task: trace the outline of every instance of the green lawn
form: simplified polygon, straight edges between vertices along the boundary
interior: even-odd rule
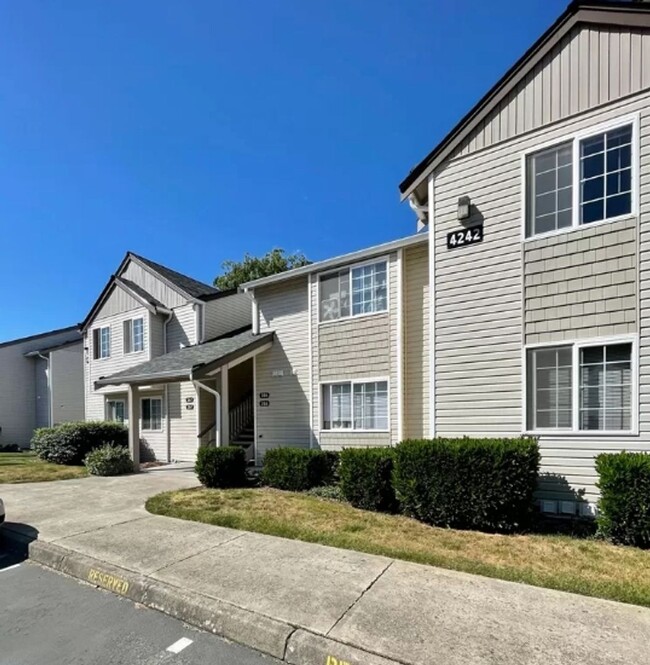
[[[58,465],[42,461],[31,452],[23,452],[21,453],[0,453],[0,483],[19,483],[61,480],[83,477],[88,475],[85,467]]]
[[[431,527],[407,517],[362,511],[343,503],[325,500],[308,495],[267,489],[217,490],[199,488],[159,494],[148,500],[146,506],[151,513],[355,550],[492,577],[646,606],[650,606],[650,551],[612,545],[598,540],[556,535],[497,535]]]

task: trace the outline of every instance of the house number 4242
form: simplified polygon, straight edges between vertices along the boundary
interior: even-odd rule
[[[483,224],[476,226],[451,232],[447,234],[447,248],[450,249],[470,245],[483,241]]]

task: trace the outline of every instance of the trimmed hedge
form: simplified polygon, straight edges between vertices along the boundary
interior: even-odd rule
[[[498,532],[513,532],[528,526],[534,513],[533,494],[536,488],[540,457],[536,440],[528,438],[506,439],[463,439],[406,440],[395,448],[394,489],[405,513],[426,523],[437,526]]]
[[[120,423],[104,421],[80,422],[63,423],[50,428],[41,428],[36,430],[31,441],[31,446],[39,457],[46,461],[66,465],[81,465],[84,459],[89,452],[106,444],[111,444],[128,448],[128,429]]]
[[[106,444],[89,452],[84,459],[84,463],[88,470],[92,475],[103,476],[116,476],[134,472],[134,465],[128,449],[122,446],[118,446],[111,444]]]
[[[226,488],[241,487],[247,485],[246,469],[247,465],[246,454],[243,448],[234,446],[224,447],[201,447],[198,452],[195,470],[200,482],[207,488]]]
[[[336,478],[339,457],[338,453],[329,451],[290,448],[286,447],[272,449],[267,452],[264,458],[264,464],[261,475],[262,483],[275,488],[290,491],[304,491],[319,486],[328,485],[334,483]]]
[[[599,533],[616,543],[646,548],[650,548],[650,454],[622,452],[613,454],[608,453],[599,455],[596,459],[596,470],[599,475],[598,485],[601,495],[597,520]]]
[[[361,509],[386,512],[391,512],[396,509],[397,503],[392,483],[393,462],[395,454],[395,448],[378,447],[380,448],[349,448],[341,451],[339,472],[342,493],[346,500],[354,506]]]

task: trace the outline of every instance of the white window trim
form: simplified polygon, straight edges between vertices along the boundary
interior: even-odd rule
[[[164,403],[162,395],[148,395],[140,398],[140,430],[143,432],[164,432],[164,416],[163,405]],[[144,427],[143,406],[143,402],[146,400],[159,400],[161,405],[160,418],[161,423],[161,427],[156,429],[145,429]]]
[[[633,436],[639,436],[639,343],[637,334],[631,334],[607,337],[571,339],[529,344],[523,347],[522,362],[522,418],[522,431],[523,435],[553,437],[566,435],[574,437]],[[579,353],[582,348],[609,345],[624,343],[632,343],[631,359],[632,363],[631,418],[631,430],[579,430],[579,400],[580,396],[579,373]],[[571,347],[572,353],[572,429],[527,429],[528,421],[528,412],[527,351],[536,349],[558,347]]]
[[[101,361],[105,360],[110,359],[111,355],[111,348],[112,344],[111,333],[111,325],[101,326],[93,330],[98,330],[99,350],[98,348],[99,354],[96,358],[95,353],[93,348],[93,359]],[[101,351],[102,349],[102,330],[108,330],[108,352],[106,356],[103,356]],[[93,345],[95,340],[95,335],[93,331]]]
[[[522,202],[521,211],[521,236],[524,243],[573,232],[619,221],[638,217],[639,205],[639,161],[640,157],[639,138],[640,115],[638,112],[611,120],[589,128],[568,134],[553,140],[536,145],[521,153],[521,179],[522,187],[521,198]],[[580,171],[579,148],[580,141],[630,124],[632,125],[631,184],[631,212],[626,214],[585,224],[580,224]],[[572,180],[573,191],[572,212],[572,222],[571,226],[526,237],[526,228],[528,209],[527,182],[527,166],[528,156],[560,145],[572,141],[572,167],[573,171]]]
[[[125,417],[123,424],[128,424],[127,404],[127,400],[123,398],[113,398],[107,396],[105,399],[105,420],[112,422],[120,422],[108,418],[109,414],[108,413],[108,406],[110,402],[118,403],[118,402],[123,404]]]
[[[125,339],[123,339],[123,351],[124,355],[136,355],[144,352],[146,348],[145,341],[145,322],[144,316],[137,316],[130,319],[125,320],[125,323],[128,323],[130,328],[130,338],[132,348],[133,346],[134,335],[133,332],[134,326],[133,328],[134,321],[138,320],[142,320],[142,349],[138,350],[125,350]]]
[[[389,256],[380,256],[360,262],[316,274],[317,290],[318,325],[327,325],[336,324],[343,321],[354,320],[386,314],[390,311],[391,263]],[[382,262],[386,263],[387,288],[386,299],[386,309],[372,312],[357,314],[352,314],[352,270]],[[321,279],[336,274],[343,272],[348,270],[349,278],[350,300],[350,314],[346,316],[341,316],[336,319],[326,320],[321,320]]]
[[[391,392],[390,377],[374,377],[364,378],[327,380],[319,382],[319,411],[320,417],[319,428],[319,432],[323,433],[346,434],[373,433],[390,434],[391,430]],[[357,384],[378,383],[376,382],[386,382],[387,386],[387,415],[388,427],[385,429],[354,429],[354,385]],[[351,388],[351,416],[352,428],[333,428],[325,429],[323,426],[323,386],[336,384],[350,384]]]

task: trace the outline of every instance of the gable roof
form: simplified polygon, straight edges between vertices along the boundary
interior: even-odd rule
[[[650,3],[638,2],[628,2],[621,0],[575,0],[555,22],[524,54],[428,155],[412,169],[399,186],[402,201],[416,191],[420,202],[426,201],[426,180],[430,174],[455,152],[480,124],[524,79],[527,74],[575,27],[580,24],[594,24],[608,26],[624,26],[636,28],[650,28]]]
[[[164,266],[132,252],[130,252],[126,255],[135,259],[181,291],[190,298],[201,299],[207,297],[214,296],[220,292],[219,289],[202,282]]]
[[[78,325],[73,325],[67,327],[61,328],[16,339],[0,342],[0,348],[2,348],[17,344],[44,339],[48,337],[65,333],[70,332],[72,337],[75,337],[74,332],[81,338]]]

